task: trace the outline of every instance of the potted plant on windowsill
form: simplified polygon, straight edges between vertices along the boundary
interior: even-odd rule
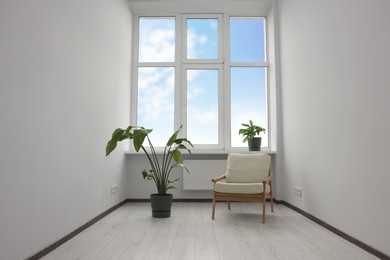
[[[249,120],[249,124],[240,124],[246,128],[239,129],[239,134],[243,135],[244,136],[243,143],[248,142],[249,151],[260,151],[261,145],[261,137],[255,137],[257,136],[262,132],[266,133],[264,132],[267,130],[259,126],[253,124],[252,120]]]
[[[138,152],[141,148],[149,160],[151,169],[142,171],[143,178],[149,180],[153,180],[157,189],[157,193],[151,195],[152,216],[158,218],[171,217],[172,194],[166,192],[171,189],[175,189],[174,183],[180,179],[169,179],[172,170],[177,167],[182,167],[189,173],[188,169],[181,163],[182,159],[182,154],[181,150],[187,150],[190,154],[191,152],[187,145],[193,146],[189,140],[185,138],[178,138],[178,135],[182,127],[182,126],[170,137],[165,147],[160,159],[148,135],[152,132],[152,129],[147,129],[141,126],[130,126],[126,129],[117,128],[113,133],[111,138],[108,142],[106,148],[106,157],[116,148],[118,142],[127,139],[133,140],[134,149]],[[146,138],[150,148],[145,148],[143,144]]]

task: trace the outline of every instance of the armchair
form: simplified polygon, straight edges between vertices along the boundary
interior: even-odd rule
[[[231,209],[230,201],[249,201],[262,202],[262,222],[265,223],[265,206],[266,198],[269,197],[271,201],[271,211],[273,212],[272,179],[273,174],[270,170],[271,157],[267,154],[244,154],[232,153],[228,155],[226,174],[219,177],[212,179],[214,186],[214,191],[212,209],[212,220],[215,216],[215,201],[228,201],[228,209]]]

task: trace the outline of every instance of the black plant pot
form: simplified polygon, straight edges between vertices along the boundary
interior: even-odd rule
[[[165,218],[170,217],[171,213],[172,201],[172,194],[161,195],[155,194],[150,194],[151,200],[152,216],[155,218]]]
[[[253,139],[249,139],[248,142],[249,151],[260,151],[261,145],[261,137],[254,137]]]

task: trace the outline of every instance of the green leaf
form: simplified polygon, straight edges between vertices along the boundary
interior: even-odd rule
[[[182,156],[181,152],[177,149],[176,148],[173,152],[172,150],[172,156],[176,163],[180,163],[181,161]]]
[[[190,149],[189,149],[184,145],[182,144],[178,146],[177,145],[176,149],[183,150],[187,150],[189,154],[192,154]]]
[[[148,175],[147,171],[144,169],[142,172],[143,177],[145,180]]]
[[[191,146],[192,147],[194,147],[192,143],[186,138],[180,138],[176,140],[175,143],[180,145],[184,142],[185,142]],[[185,149],[187,149],[186,147]]]
[[[151,170],[148,171],[151,173],[149,173],[144,169],[142,172],[142,174],[143,178],[149,180],[153,179],[153,171]]]
[[[168,180],[168,183],[172,183],[177,181],[181,179],[178,178],[173,180]]]
[[[121,141],[127,139],[132,139],[132,137],[131,133],[125,131],[122,135],[118,140],[119,141]]]
[[[179,129],[176,131],[174,133],[170,138],[167,143],[166,146],[168,146],[168,147],[173,145],[173,143],[175,143],[177,139],[177,137],[179,133],[183,126],[184,125],[180,125]]]
[[[134,130],[133,135],[133,142],[135,150],[138,152],[142,146],[144,141],[146,137],[152,130],[153,129],[148,129],[140,128],[142,129],[138,129]]]
[[[123,133],[126,131],[120,128],[118,128],[115,130],[114,131],[112,135],[112,140],[117,140],[115,141],[119,140],[119,139],[123,134]]]
[[[131,126],[127,126],[129,127],[125,130],[128,132],[130,132],[133,127],[134,126],[129,125]]]
[[[194,148],[193,143],[192,145],[191,141],[186,138],[183,139],[190,145],[190,146]]]
[[[167,189],[167,190],[172,189],[177,189],[175,186],[171,185],[172,186],[168,186]]]
[[[180,130],[180,129],[178,130],[171,136],[166,145],[167,146],[172,146],[173,144],[177,139],[178,134]]]
[[[107,156],[116,148],[117,144],[117,142],[113,140],[109,140],[111,141],[108,141],[106,148],[106,156]]]

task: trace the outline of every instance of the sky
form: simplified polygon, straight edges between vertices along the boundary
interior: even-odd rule
[[[215,66],[206,69],[188,65],[185,69],[183,82],[178,82],[186,92],[183,96],[183,103],[186,104],[187,133],[182,133],[195,144],[218,144],[218,108],[220,100],[218,100],[218,86],[223,77],[218,75],[224,71]],[[155,146],[164,146],[174,130],[175,67],[138,67],[138,113],[137,124],[154,130],[150,137]],[[257,67],[233,67],[229,70],[231,86],[224,87],[230,87],[231,97],[231,147],[247,147],[246,143],[242,143],[243,137],[237,134],[242,123],[247,123],[250,119],[256,124],[268,129],[266,95],[266,69]],[[139,50],[139,62],[174,62],[176,58],[175,49],[175,18],[140,18]],[[230,18],[230,62],[265,62],[264,45],[264,20],[251,18]],[[187,59],[218,59],[218,19],[187,19],[186,44],[184,48]],[[268,146],[268,136],[263,134],[262,147]]]

